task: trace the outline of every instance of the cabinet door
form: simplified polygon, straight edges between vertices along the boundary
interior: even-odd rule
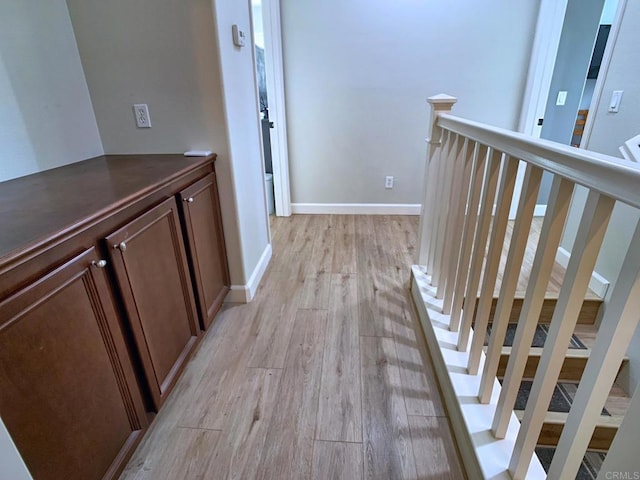
[[[107,244],[112,256],[114,269],[138,349],[154,406],[159,409],[182,370],[195,346],[198,334],[197,317],[175,199],[170,198],[107,237]]]
[[[104,271],[91,262],[100,260],[92,248],[0,303],[0,414],[33,477],[37,479],[90,479],[115,478],[132,452],[147,425],[145,412]]]
[[[185,223],[185,227],[198,302],[198,306],[203,329],[208,328],[219,310],[229,289],[229,274],[226,254],[215,174],[212,173],[181,192],[180,196]]]

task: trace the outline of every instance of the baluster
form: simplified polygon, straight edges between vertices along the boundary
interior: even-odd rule
[[[418,264],[425,265],[427,273],[432,273],[433,265],[429,263],[429,252],[434,241],[434,222],[436,207],[436,191],[439,163],[442,147],[442,142],[439,137],[438,140],[428,140],[428,160],[425,175],[425,203],[423,204],[419,227],[420,239],[418,257]]]
[[[640,457],[638,454],[638,433],[640,430],[640,387],[637,387],[621,425],[617,432],[598,475],[598,480],[608,480],[616,477],[611,474],[614,472],[629,472],[628,478],[634,478],[633,472],[640,472]],[[620,474],[618,478],[625,478]]]
[[[471,181],[471,191],[464,221],[461,252],[455,276],[456,280],[453,295],[449,329],[452,331],[458,331],[464,298],[464,293],[468,276],[475,233],[478,222],[478,210],[483,181],[484,176],[486,172],[488,148],[486,145],[480,145],[476,150],[476,155],[474,172]],[[446,291],[444,303],[445,305],[449,302]]]
[[[551,190],[534,260],[531,271],[522,309],[519,318],[512,349],[493,421],[492,430],[497,439],[505,438],[508,425],[520,386],[535,331],[542,308],[548,284],[561,238],[574,188],[574,184],[558,176],[554,176]]]
[[[448,237],[450,240],[451,249],[445,253],[445,260],[448,267],[446,278],[447,280],[444,292],[443,309],[443,314],[450,314],[452,305],[453,294],[457,280],[456,274],[458,265],[460,261],[460,254],[462,245],[463,229],[467,210],[472,192],[472,173],[477,154],[477,143],[467,139],[463,160],[464,166],[464,173],[460,178],[459,185],[453,200],[456,202],[455,213],[455,224],[452,232]]]
[[[485,250],[493,208],[502,155],[500,151],[492,149],[489,157],[489,161],[482,191],[477,229],[474,241],[471,266],[465,291],[462,321],[457,347],[459,351],[466,351],[471,328],[481,273],[485,255]]]
[[[460,209],[466,202],[467,196],[466,191],[463,195],[463,185],[468,185],[468,173],[470,176],[470,168],[468,172],[467,164],[468,140],[460,136],[458,139],[454,162],[452,166],[453,173],[450,193],[448,197],[449,211],[445,236],[442,265],[436,293],[436,298],[443,298],[446,285],[453,282],[453,277],[448,276],[451,269],[451,264],[457,260],[457,251],[454,258],[454,251],[457,250],[460,226],[459,225],[461,217],[460,213]],[[447,306],[443,306],[443,313],[447,314],[450,310]]]
[[[638,325],[640,308],[640,222],[636,229],[610,299],[606,306],[600,327],[565,425],[549,471],[549,478],[575,478],[601,412],[631,340]]]
[[[502,176],[496,202],[496,210],[491,230],[491,237],[483,277],[482,286],[475,319],[474,334],[467,367],[470,374],[474,376],[478,373],[481,355],[486,334],[487,326],[494,295],[495,285],[500,263],[501,254],[503,247],[508,220],[508,216],[513,195],[519,161],[505,154]]]
[[[563,283],[554,312],[548,334],[516,441],[510,463],[509,470],[515,480],[525,478],[560,371],[570,338],[573,333],[590,278],[598,255],[615,201],[595,191],[589,193]]]
[[[438,198],[440,203],[439,208],[440,215],[437,229],[436,248],[434,254],[435,262],[431,285],[438,287],[441,279],[443,266],[443,259],[444,247],[447,240],[445,237],[447,222],[448,224],[450,204],[442,199],[448,199],[450,194],[451,184],[453,177],[455,160],[457,153],[460,137],[456,134],[450,133],[448,141],[449,148],[447,152],[447,156],[444,165],[443,163],[444,174],[440,183],[440,188]]]
[[[435,196],[434,181],[437,177],[435,174],[435,168],[437,164],[437,160],[441,154],[442,129],[438,125],[437,118],[440,113],[445,113],[450,112],[457,99],[447,95],[438,95],[427,98],[430,107],[430,122],[431,128],[430,137],[427,141],[427,165],[425,169],[425,177],[423,197],[425,203],[423,206],[419,229],[420,234],[418,254],[418,263],[422,265],[428,265],[429,246],[431,242],[433,227],[434,209],[437,199]]]
[[[443,206],[440,200],[442,193],[442,184],[444,180],[446,166],[450,144],[452,134],[448,131],[443,131],[442,145],[439,157],[438,157],[435,180],[436,182],[434,191],[435,195],[433,203],[433,213],[431,229],[431,241],[429,251],[429,261],[431,276],[431,283],[435,283],[435,274],[437,258],[437,246],[439,231],[440,220],[442,216],[442,210]]]
[[[511,311],[529,235],[543,170],[530,164],[527,164],[512,237],[495,313],[493,319],[486,360],[484,366],[480,386],[479,398],[481,403],[489,403],[491,396]]]

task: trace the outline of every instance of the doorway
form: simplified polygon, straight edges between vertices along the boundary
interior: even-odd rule
[[[606,74],[608,63],[625,5],[625,0],[544,0],[541,5],[535,41],[519,129],[524,133],[567,145],[585,146],[589,136],[589,114],[600,100],[602,89],[602,79]],[[550,190],[552,175],[544,173],[534,215],[544,215]],[[510,217],[515,217],[523,176],[518,177]]]
[[[285,105],[280,18],[280,0],[250,0],[252,17],[253,45],[258,89],[259,113],[262,136],[266,198],[269,215],[286,216],[291,215]]]

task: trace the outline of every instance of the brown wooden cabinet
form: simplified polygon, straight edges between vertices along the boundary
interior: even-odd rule
[[[191,262],[198,307],[203,329],[208,328],[219,310],[229,289],[229,275],[225,252],[225,247],[215,174],[213,172],[184,190],[179,195],[183,213],[186,237]]]
[[[0,388],[0,415],[34,479],[73,479],[92,480],[117,478],[148,426],[149,413],[158,412],[201,337],[199,324],[208,325],[217,311],[229,285],[214,171],[214,158],[186,158],[181,155],[120,155],[99,157],[0,184]],[[177,199],[184,197],[194,202],[178,200],[186,207],[181,220]]]
[[[106,239],[125,307],[143,365],[144,372],[155,407],[159,409],[178,377],[195,346],[199,330],[192,289],[175,198],[169,198],[110,235]]]
[[[2,417],[34,479],[88,479],[109,478],[116,473],[122,460],[130,454],[147,424],[145,412],[113,303],[104,268],[95,265],[101,260],[92,247],[0,303],[0,410]]]

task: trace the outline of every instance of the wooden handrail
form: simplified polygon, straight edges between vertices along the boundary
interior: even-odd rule
[[[596,191],[640,209],[640,168],[622,159],[590,151],[579,149],[500,128],[465,119],[446,113],[438,113],[437,118],[437,126],[499,150],[511,156],[533,164],[550,172],[561,176],[575,183]]]

